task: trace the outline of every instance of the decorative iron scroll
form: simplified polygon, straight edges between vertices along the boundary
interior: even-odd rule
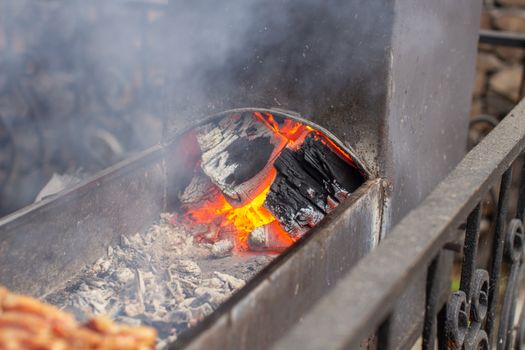
[[[523,223],[525,216],[525,158],[523,161],[515,218],[508,220],[508,206],[512,175],[512,165],[502,174],[494,229],[492,237],[492,246],[489,270],[479,268],[475,269],[480,230],[481,201],[468,216],[463,249],[463,260],[461,268],[460,289],[450,295],[447,303],[440,312],[438,318],[438,339],[439,349],[525,349],[525,302],[521,309],[517,325],[514,325],[517,304],[523,271],[524,228]],[[427,295],[427,305],[423,336],[423,349],[434,349],[434,322],[438,300],[430,296],[438,278],[436,274],[439,254],[428,268]],[[513,47],[525,48],[525,37],[504,33],[482,32],[480,42],[490,42],[494,44]],[[470,123],[471,128],[481,124],[487,125],[492,129],[497,126],[498,120],[490,116],[483,115],[472,119]],[[492,187],[489,191],[493,204],[496,198]],[[469,150],[480,140],[469,140]],[[525,77],[523,73],[520,94],[522,97]],[[507,265],[506,274],[502,268],[503,264]],[[502,281],[506,282],[501,291],[500,286]]]
[[[489,269],[476,268],[477,254],[480,233],[481,203],[476,206],[467,219],[463,249],[463,257],[459,290],[451,293],[446,304],[438,314],[438,338],[439,349],[463,349],[467,350],[488,349],[525,349],[525,306],[521,310],[518,324],[514,333],[514,323],[518,293],[520,286],[523,267],[524,231],[523,222],[525,195],[525,177],[522,176],[520,191],[515,217],[507,222],[509,195],[512,176],[512,166],[503,175],[501,180],[495,228],[492,239],[492,254]],[[436,259],[429,268],[427,292],[427,313],[425,321],[423,339],[423,349],[434,349],[434,335],[432,331],[436,314],[438,299],[429,297],[439,277],[436,273]],[[504,264],[508,266],[508,271],[504,276],[502,268]],[[501,291],[500,286],[502,281],[506,282]]]

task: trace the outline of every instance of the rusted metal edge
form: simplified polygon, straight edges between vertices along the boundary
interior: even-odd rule
[[[503,173],[525,149],[525,101],[522,101],[485,139],[466,155],[458,165],[417,208],[412,211],[398,224],[377,249],[363,259],[329,292],[312,309],[292,331],[275,344],[274,349],[325,349],[358,348],[361,341],[369,334],[373,333],[392,310],[399,298],[415,277],[422,273],[444,244],[452,238],[461,222],[473,209],[481,199],[482,195],[498,180]]]

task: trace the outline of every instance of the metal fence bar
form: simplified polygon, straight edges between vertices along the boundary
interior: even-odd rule
[[[481,30],[479,37],[479,42],[482,43],[504,46],[519,48],[525,48],[525,35],[519,33],[505,32],[501,31]]]
[[[422,337],[422,350],[435,350],[436,326],[439,301],[439,290],[437,287],[439,281],[438,268],[440,254],[438,254],[431,263],[428,269],[427,275],[426,298],[426,305],[424,325]]]
[[[362,339],[376,331],[378,327],[391,313],[399,298],[416,276],[426,269],[442,247],[456,235],[457,228],[494,184],[525,149],[525,101],[522,101],[491,133],[469,152],[456,168],[451,172],[419,206],[411,212],[396,226],[379,247],[367,256],[351,271],[319,302],[312,309],[297,326],[274,346],[277,349],[299,348],[304,349],[323,349],[358,348]]]
[[[472,297],[473,281],[473,276],[476,270],[476,261],[478,241],[479,239],[481,215],[481,202],[474,209],[467,219],[467,223],[464,247],[464,255],[463,259],[460,289],[465,293],[467,301],[470,301]]]
[[[506,226],[506,222],[508,207],[508,196],[512,175],[512,168],[510,168],[503,174],[501,182],[498,204],[498,214],[496,220],[496,225],[493,239],[492,252],[492,258],[490,270],[490,290],[493,292],[489,294],[488,306],[488,310],[486,327],[489,339],[493,340],[494,328],[496,321],[496,309],[499,293],[499,285],[501,268],[503,257],[504,240],[505,238],[504,231]]]

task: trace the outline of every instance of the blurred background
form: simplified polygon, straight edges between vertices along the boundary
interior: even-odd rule
[[[162,21],[164,3],[160,1],[127,2],[123,7],[121,1],[109,2],[103,6],[97,1],[0,1],[0,217],[34,201],[37,194],[53,175],[70,174],[69,178],[60,178],[66,182],[74,182],[153,144],[160,140],[163,120],[167,115],[165,105],[161,102],[165,85],[163,66],[163,47],[158,39],[163,36]]]
[[[499,119],[506,115],[518,101],[523,65],[525,57],[525,50],[518,48],[513,48],[480,43],[478,54],[471,112],[471,116],[490,115]],[[484,9],[482,14],[481,29],[503,31],[525,34],[525,0],[484,0]]]

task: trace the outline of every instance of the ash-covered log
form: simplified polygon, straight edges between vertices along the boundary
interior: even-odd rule
[[[270,173],[273,160],[287,144],[287,140],[281,135],[271,130],[251,113],[243,113],[224,118],[216,123],[209,123],[198,129],[197,140],[202,152],[202,161],[201,166],[204,172],[219,189],[225,194],[228,201],[233,205],[240,206],[252,200],[259,190],[258,185]]]
[[[201,169],[195,169],[193,177],[188,185],[178,197],[181,203],[186,209],[205,206],[215,198],[220,195],[219,189],[211,182],[210,178],[203,173]]]

